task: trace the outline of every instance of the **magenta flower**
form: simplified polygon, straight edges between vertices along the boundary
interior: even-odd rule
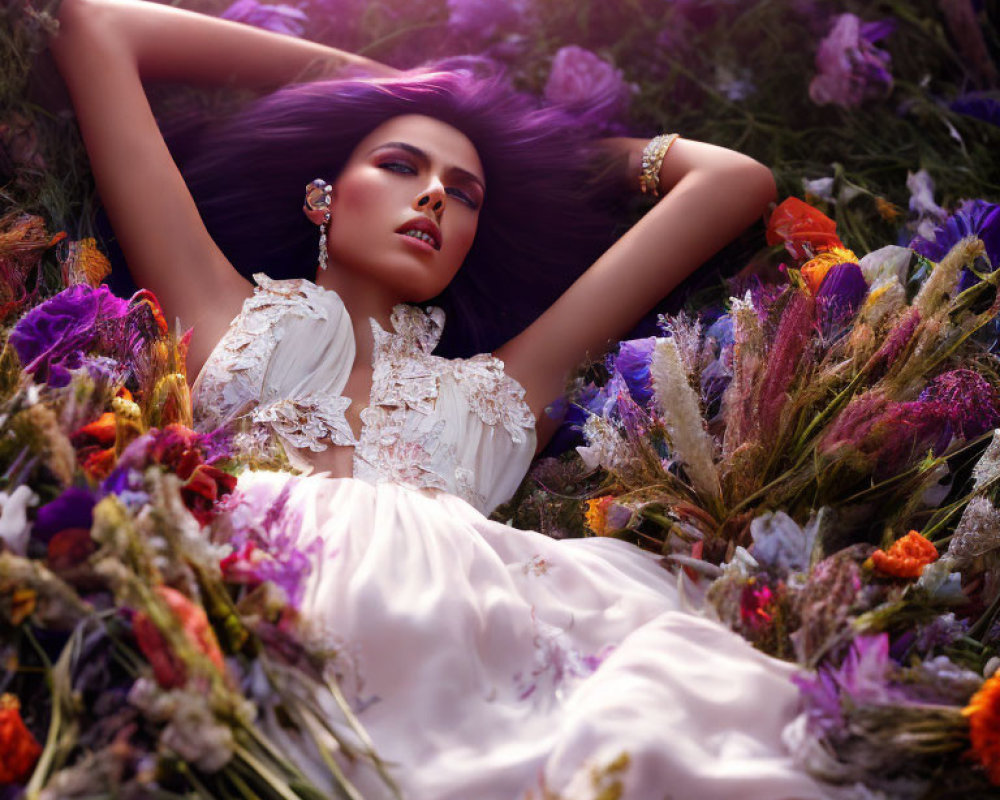
[[[70,378],[69,370],[84,366],[84,357],[110,337],[114,330],[120,328],[128,309],[127,302],[114,296],[104,284],[95,289],[85,285],[77,285],[63,291],[32,309],[17,323],[9,338],[25,370],[51,386],[60,387],[68,385]]]
[[[888,53],[875,47],[874,43],[891,33],[895,26],[893,20],[864,24],[856,15],[845,13],[837,17],[829,34],[820,44],[816,56],[817,74],[809,85],[809,97],[819,105],[833,103],[845,108],[857,107],[867,98],[885,96],[892,88],[893,80],[889,70],[891,59]]]
[[[449,19],[448,24],[451,29],[460,34],[472,37],[480,41],[487,41],[501,32],[513,30],[524,19],[527,9],[525,0],[507,0],[500,2],[493,0],[448,0]]]
[[[305,13],[294,7],[283,4],[273,5],[263,4],[255,0],[235,0],[220,16],[225,19],[255,26],[273,32],[299,37],[303,35],[307,19]]]
[[[561,48],[555,55],[544,93],[546,99],[553,104],[579,107],[589,109],[594,116],[594,123],[609,123],[622,115],[627,108],[631,91],[620,70],[588,50],[573,45]]]
[[[934,452],[942,452],[953,438],[971,440],[1000,424],[1000,416],[996,391],[980,374],[968,369],[956,369],[937,376],[919,396],[918,402],[937,404],[941,410],[944,422]]]

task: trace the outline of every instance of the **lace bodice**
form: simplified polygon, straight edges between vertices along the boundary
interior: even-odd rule
[[[510,497],[525,473],[535,449],[534,418],[525,402],[523,387],[504,373],[503,362],[487,353],[467,359],[447,359],[431,354],[443,331],[444,312],[399,305],[391,313],[392,333],[370,319],[374,337],[373,376],[369,406],[361,412],[362,431],[356,440],[345,415],[351,401],[342,394],[355,360],[353,324],[339,295],[305,280],[274,280],[256,273],[257,287],[204,365],[193,387],[196,427],[201,430],[231,427],[237,448],[258,453],[283,452],[293,467],[311,472],[310,454],[324,451],[329,444],[354,446],[353,476],[370,482],[389,481],[456,494],[486,512]]]

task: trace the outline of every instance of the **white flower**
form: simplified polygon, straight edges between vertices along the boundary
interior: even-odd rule
[[[802,179],[804,192],[815,196],[821,200],[834,204],[839,203],[847,204],[859,195],[859,189],[848,183],[843,182],[836,198],[833,194],[834,177],[824,177],[813,180]]]
[[[27,507],[36,505],[39,499],[27,485],[20,485],[11,493],[0,491],[0,538],[9,550],[19,556],[25,556],[31,528],[27,518]]]
[[[922,169],[915,173],[907,172],[907,187],[910,192],[909,207],[910,211],[917,215],[920,220],[943,221],[947,216],[947,212],[935,203],[933,196],[935,187],[933,180],[926,170]],[[935,226],[932,223],[931,231]]]
[[[908,266],[914,252],[910,248],[893,245],[887,245],[864,256],[859,262],[864,278],[869,285],[871,291],[895,281],[902,286],[906,281]]]
[[[590,416],[584,424],[583,433],[589,446],[577,446],[577,450],[588,469],[596,469],[600,467],[610,471],[619,471],[627,467],[628,463],[627,447],[614,425],[605,418],[595,414]]]
[[[808,569],[817,534],[822,513],[813,516],[804,529],[783,511],[773,513],[769,512],[754,519],[751,523],[751,535],[754,541],[753,552],[757,559],[764,564],[778,567],[785,572],[804,571]]]

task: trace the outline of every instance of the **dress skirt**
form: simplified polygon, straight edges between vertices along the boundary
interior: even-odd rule
[[[557,540],[492,521],[457,496],[391,484],[273,472],[247,472],[226,507],[235,530],[256,529],[265,547],[280,559],[305,559],[300,581],[288,591],[301,610],[304,635],[332,650],[331,666],[343,691],[407,800],[593,800],[610,796],[640,800],[806,800],[831,796],[793,762],[781,734],[799,713],[798,691],[789,679],[796,667],[768,657],[719,624],[684,608],[675,577],[651,555],[625,542],[607,538]],[[369,766],[358,764],[347,773],[368,799],[389,796]]]

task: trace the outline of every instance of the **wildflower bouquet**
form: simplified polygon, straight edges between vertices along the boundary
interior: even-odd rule
[[[217,513],[220,503],[238,506],[229,444],[223,437],[191,431],[191,406],[183,364],[187,337],[170,333],[154,297],[146,291],[122,301],[98,283],[106,272],[106,259],[87,241],[64,243],[59,262],[67,288],[41,301],[45,260],[59,237],[50,237],[38,217],[10,216],[0,221],[0,267],[5,295],[0,315],[0,417],[4,421],[0,452],[0,653],[6,668],[0,681],[0,784],[5,798],[23,792],[28,798],[111,797],[360,798],[343,771],[346,764],[361,762],[382,770],[328,666],[329,654],[303,640],[295,609],[310,562],[302,553],[259,548],[259,522]]]
[[[662,336],[629,341],[577,383],[572,414],[584,440],[572,455],[539,461],[517,500],[500,514],[555,535],[617,535],[658,552],[698,583],[715,614],[759,647],[815,671],[800,682],[808,712],[802,723],[799,755],[823,778],[883,789],[893,797],[919,797],[932,784],[936,791],[982,791],[997,778],[993,725],[998,691],[982,678],[997,667],[1000,528],[1000,439],[992,432],[1000,420],[994,326],[997,313],[997,205],[969,203],[926,238],[876,251],[859,259],[839,241],[833,220],[793,197],[776,207],[768,226],[768,240],[786,251],[785,282],[741,281],[724,314],[661,318]],[[962,764],[970,739],[979,770]]]

